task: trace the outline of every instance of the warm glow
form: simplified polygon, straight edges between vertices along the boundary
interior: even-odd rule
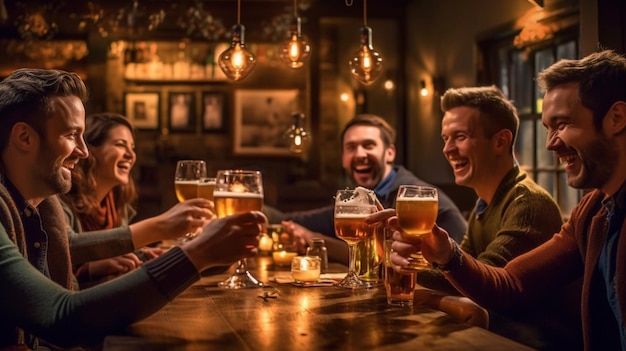
[[[344,92],[340,96],[340,100],[344,102],[347,102],[349,99],[349,94]]]
[[[394,90],[395,86],[395,85],[393,81],[394,80],[388,79],[384,82],[384,88],[385,90],[390,91]]]
[[[292,37],[292,39],[289,44],[289,55],[292,60],[296,60],[299,58],[300,54],[299,46],[297,41],[297,37],[295,38]]]
[[[353,77],[364,85],[369,86],[379,77],[383,69],[383,60],[379,52],[375,51],[373,48],[371,40],[371,28],[367,27],[361,27],[361,46],[356,54],[349,60],[350,71]]]
[[[364,50],[362,60],[362,65],[363,69],[367,72],[371,70],[372,65],[371,61],[371,57],[368,51],[366,50]]]
[[[428,89],[424,87],[422,88],[421,88],[420,92],[421,96],[428,96]]]
[[[244,56],[239,43],[235,47],[231,57],[231,62],[233,66],[234,67],[238,69],[242,68],[244,64]]]
[[[297,146],[301,146],[302,144],[301,136],[300,135],[296,135],[294,138],[294,144]]]

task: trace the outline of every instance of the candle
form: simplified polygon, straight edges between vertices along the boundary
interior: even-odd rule
[[[268,252],[272,251],[273,243],[272,239],[266,235],[264,234],[260,236],[259,240],[258,249],[262,251]]]
[[[320,275],[320,270],[321,266],[319,257],[309,256],[298,256],[293,258],[291,266],[291,272],[292,276],[296,282],[315,282],[319,279]]]
[[[281,266],[288,266],[290,265],[292,260],[297,254],[296,252],[278,251],[274,251],[272,254],[273,259],[275,264]]]

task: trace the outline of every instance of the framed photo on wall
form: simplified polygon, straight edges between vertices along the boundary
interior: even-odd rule
[[[168,121],[168,126],[171,132],[191,132],[196,130],[196,105],[195,94],[192,92],[170,92],[168,96],[168,110],[169,116]]]
[[[202,92],[202,129],[205,131],[224,131],[226,122],[225,120],[226,112],[226,95],[222,92]]]
[[[124,115],[128,118],[135,128],[142,130],[155,130],[159,128],[159,114],[160,94],[157,92],[126,92],[124,95]]]
[[[234,154],[251,155],[291,155],[285,134],[291,125],[291,115],[298,110],[298,89],[280,90],[242,90],[235,90]]]

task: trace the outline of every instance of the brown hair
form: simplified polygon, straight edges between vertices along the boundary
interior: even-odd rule
[[[581,59],[575,60],[560,60],[540,73],[538,77],[538,83],[544,92],[549,91],[559,85],[570,83],[578,83],[579,95],[581,104],[592,111],[595,128],[600,128],[602,119],[613,104],[618,101],[626,101],[626,58],[609,49],[599,52],[593,53]]]
[[[44,138],[45,134],[46,119],[52,117],[53,106],[50,98],[55,97],[76,96],[84,102],[88,99],[87,87],[77,74],[58,70],[34,69],[19,69],[0,82],[0,153],[7,147],[10,131],[17,122],[25,122]]]
[[[378,128],[380,132],[381,138],[384,144],[385,148],[395,145],[396,139],[396,131],[390,126],[388,122],[381,117],[371,114],[359,114],[346,123],[341,134],[341,139],[343,143],[343,141],[345,134],[350,127],[357,125],[368,126],[372,126]]]
[[[75,212],[81,215],[96,216],[100,205],[100,199],[95,198],[96,188],[95,169],[98,161],[91,151],[88,158],[81,160],[72,173],[72,187],[69,193],[63,196],[68,204],[73,208]],[[108,138],[110,130],[120,125],[128,128],[134,136],[134,128],[128,119],[122,115],[111,113],[100,113],[91,115],[86,118],[84,138],[88,148],[101,146]],[[128,211],[134,204],[137,198],[136,186],[132,177],[127,185],[119,185],[113,188],[116,209],[119,219],[128,219]],[[119,222],[114,225],[120,225]]]
[[[478,109],[482,122],[481,124],[486,137],[491,138],[494,134],[503,129],[511,131],[513,138],[511,146],[511,150],[513,149],[519,126],[519,119],[516,108],[496,86],[486,86],[484,87],[466,87],[455,89],[451,88],[446,91],[441,100],[441,109],[445,112],[453,108],[463,106],[472,107]]]

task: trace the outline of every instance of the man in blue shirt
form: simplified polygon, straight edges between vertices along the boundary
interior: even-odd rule
[[[396,153],[395,143],[396,132],[384,119],[378,116],[369,114],[359,114],[346,123],[341,135],[342,145],[342,166],[354,185],[372,189],[384,208],[394,208],[397,192],[400,185],[406,184],[413,185],[432,186],[417,177],[405,168],[394,164]],[[347,263],[348,250],[346,244],[335,237],[333,219],[334,214],[332,205],[308,211],[283,214],[277,214],[271,209],[265,210],[273,223],[282,220],[283,228],[295,237],[300,252],[304,252],[306,246],[316,237],[324,237],[330,260]],[[458,208],[450,198],[442,191],[438,189],[439,205],[437,224],[446,229],[454,239],[460,242],[466,231],[467,225],[465,220]]]

